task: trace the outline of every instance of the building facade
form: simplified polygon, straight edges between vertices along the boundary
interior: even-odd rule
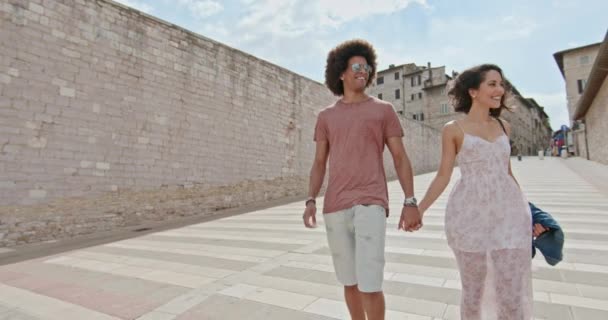
[[[546,151],[549,146],[552,132],[549,122],[549,118],[542,107],[536,103],[534,99],[522,97],[517,89],[513,87],[513,96],[508,100],[507,104],[511,110],[502,112],[501,117],[510,123],[512,128],[510,137],[512,149],[512,154],[534,155],[541,151]]]
[[[567,100],[567,105],[570,123],[568,124],[573,126],[573,120],[576,104],[584,91],[592,67],[600,48],[600,43],[593,44],[561,51],[554,54],[554,57],[562,75],[564,77]]]
[[[384,70],[378,72],[374,83],[370,89],[370,94],[375,96],[381,99],[392,103],[398,113],[407,118],[420,121],[428,120],[428,114],[426,114],[428,101],[427,102],[425,90],[430,87],[441,86],[445,86],[449,79],[445,74],[445,66],[431,67],[430,63],[426,66],[418,66],[412,63],[396,66],[390,65],[388,69]]]
[[[388,69],[379,71],[375,83],[371,88],[370,93],[383,100],[391,102],[399,114],[403,117],[416,120],[424,124],[439,130],[449,121],[464,117],[464,114],[455,112],[447,94],[451,80],[458,74],[446,75],[444,66],[432,67],[430,63],[425,66],[418,66],[411,63],[397,66],[391,65]],[[552,133],[548,117],[541,106],[533,99],[525,98],[513,87],[513,97],[507,103],[513,112],[504,112],[503,116],[512,126],[511,141],[513,154],[532,155],[549,147],[551,134]]]
[[[447,82],[428,87],[424,89],[426,102],[425,105],[425,113],[427,114],[426,123],[431,126],[440,130],[447,122],[466,116],[462,113],[455,112],[453,107],[448,97],[448,93],[451,79],[451,76]],[[454,77],[457,74],[453,74]]]
[[[571,139],[566,139],[567,152],[578,156],[587,157],[587,147],[584,124],[582,122],[575,119],[574,114],[578,103],[586,88],[590,73],[599,51],[601,43],[597,43],[589,45],[564,50],[554,54],[554,58],[564,79],[567,99],[567,105],[569,120],[568,125],[572,128],[568,135]]]
[[[606,133],[608,133],[608,31],[605,37],[599,48],[588,77],[585,82],[586,86],[582,94],[575,105],[573,119],[574,120],[581,123],[578,130],[582,132],[583,139],[579,139],[579,145],[580,155],[588,159],[608,165],[608,143],[606,143]]]

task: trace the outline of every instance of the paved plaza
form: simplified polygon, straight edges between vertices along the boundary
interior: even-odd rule
[[[180,228],[7,265],[0,266],[0,319],[60,319],[95,320],[126,319],[156,320],[219,319],[225,320],[248,319],[348,319],[341,288],[334,277],[323,226],[310,230],[304,228],[301,221],[303,202],[294,203]],[[535,158],[529,157],[520,162],[513,159],[513,169],[529,200],[554,215],[566,231],[565,260],[555,267],[548,266],[540,255],[533,260],[535,317],[539,319],[608,319],[608,190],[602,183],[608,175],[608,168],[581,159]],[[459,319],[460,282],[454,258],[446,243],[443,229],[445,207],[449,188],[426,214],[424,229],[415,233],[398,232],[396,225],[403,198],[398,182],[390,182],[391,213],[387,234],[385,290],[388,311],[386,319]],[[415,177],[416,194],[421,199],[434,174],[424,174]],[[455,169],[452,185],[458,175]]]

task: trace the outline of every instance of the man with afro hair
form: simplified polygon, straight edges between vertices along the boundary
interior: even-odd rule
[[[422,225],[414,193],[412,168],[402,141],[404,133],[397,115],[391,104],[366,94],[365,90],[372,83],[376,70],[376,56],[374,48],[365,40],[350,40],[339,45],[328,54],[325,76],[325,84],[339,99],[319,113],[314,134],[316,150],[310,176],[309,191],[303,218],[306,228],[316,227],[316,197],[319,193],[324,180],[327,162],[329,161],[329,176],[323,209],[323,217],[326,227],[328,243],[330,249],[337,278],[344,286],[345,298],[352,320],[384,320],[385,306],[382,288],[385,260],[384,256],[388,199],[387,183],[383,163],[383,152],[386,145],[390,151],[405,198],[398,228],[409,232],[419,229]]]

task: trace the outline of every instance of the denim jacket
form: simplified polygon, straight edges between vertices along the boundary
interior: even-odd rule
[[[533,203],[529,203],[532,215],[533,225],[537,223],[541,224],[544,227],[549,229],[532,241],[532,257],[534,257],[536,252],[536,247],[540,250],[548,264],[553,266],[560,262],[563,258],[564,235],[563,231],[555,219],[548,213],[536,207]]]

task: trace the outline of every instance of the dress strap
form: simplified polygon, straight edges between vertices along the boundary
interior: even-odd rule
[[[458,122],[458,120],[454,120],[454,122],[461,131],[462,131],[462,132],[464,136],[465,132],[461,126]]]
[[[500,119],[501,118],[496,117],[495,119],[499,122],[500,126],[501,126],[504,133],[507,134],[507,132],[503,123]]]

